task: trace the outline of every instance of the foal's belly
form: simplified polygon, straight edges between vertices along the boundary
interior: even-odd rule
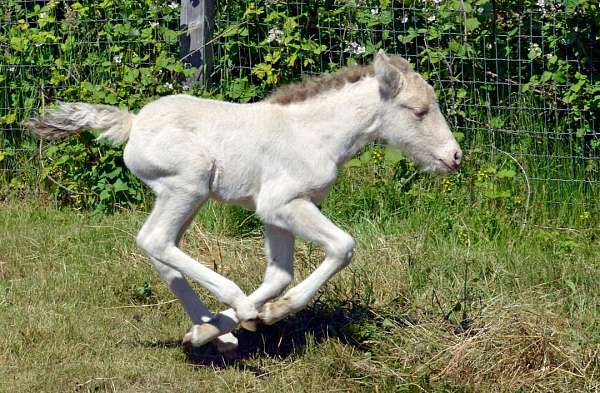
[[[251,210],[255,210],[255,200],[258,190],[257,177],[252,169],[247,167],[232,165],[227,171],[222,166],[217,164],[214,170],[210,186],[210,196],[211,198],[224,203],[235,205]]]

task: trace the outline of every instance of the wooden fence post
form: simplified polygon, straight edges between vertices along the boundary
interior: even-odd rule
[[[214,22],[214,0],[181,0],[181,5],[180,26],[188,32],[181,37],[181,56],[184,63],[192,67],[197,68],[197,72],[185,82],[186,85],[191,86],[197,83],[204,84],[210,74],[212,67],[212,48],[210,41],[212,34]]]

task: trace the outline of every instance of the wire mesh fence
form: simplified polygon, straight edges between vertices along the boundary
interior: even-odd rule
[[[29,137],[21,125],[21,121],[53,101],[70,101],[77,100],[127,105],[136,108],[149,97],[167,94],[175,90],[171,80],[177,78],[182,67],[179,63],[179,7],[177,3],[154,4],[139,4],[133,1],[115,3],[111,1],[95,2],[8,0],[0,3],[0,150],[1,154],[0,171],[8,181],[8,187],[19,188],[30,186],[24,179],[30,176],[37,176],[43,144]]]
[[[582,10],[559,2],[487,2],[435,1],[374,2],[286,2],[270,1],[223,7],[217,21],[218,48],[215,58],[224,60],[217,76],[236,83],[247,79],[252,85],[266,82],[261,70],[271,65],[273,56],[285,57],[284,61],[301,52],[276,36],[290,37],[284,26],[291,23],[307,39],[324,46],[315,62],[298,61],[294,70],[305,75],[333,69],[355,61],[367,61],[379,47],[408,58],[418,71],[436,86],[441,105],[453,128],[465,137],[464,145],[477,152],[503,155],[507,153],[518,161],[546,203],[569,204],[574,193],[584,193],[592,205],[598,198],[600,149],[596,115],[592,95],[581,95],[579,104],[570,94],[581,91],[581,85],[596,83],[592,76],[598,72],[594,22]],[[239,20],[237,6],[252,10],[257,16]],[[237,54],[228,49],[235,37]]]
[[[378,48],[404,56],[437,89],[441,108],[471,157],[510,160],[518,171],[525,173],[538,200],[550,204],[594,206],[600,198],[600,131],[597,126],[599,101],[596,15],[587,2],[477,0],[347,1],[265,1],[216,2],[213,37],[209,41],[214,54],[206,84],[198,93],[241,102],[256,101],[267,95],[277,85],[351,64],[368,62]],[[18,122],[48,101],[79,99],[138,108],[155,97],[186,89],[182,75],[189,71],[180,61],[178,3],[88,2],[9,0],[0,5],[0,54],[0,114],[2,171],[10,176],[29,171],[39,155],[39,146],[23,134]]]

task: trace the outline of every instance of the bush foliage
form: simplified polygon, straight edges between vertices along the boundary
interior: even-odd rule
[[[488,145],[493,144],[523,157],[534,154],[531,160],[521,159],[526,171],[539,178],[568,177],[596,182],[599,178],[600,139],[594,127],[600,108],[600,86],[597,61],[592,55],[597,49],[599,9],[593,0],[518,2],[510,0],[389,1],[310,1],[293,3],[273,0],[263,1],[219,2],[213,41],[215,55],[206,85],[187,89],[189,93],[240,102],[258,101],[278,85],[299,79],[299,75],[331,71],[347,64],[368,62],[379,47],[405,56],[435,85],[441,104],[460,140],[479,160],[469,160],[465,173],[455,178],[431,182],[421,179],[403,159],[385,153],[379,160],[371,151],[351,163],[379,189],[388,189],[407,198],[418,191],[446,193],[463,177],[483,200],[512,209],[523,202],[524,183],[519,168],[503,154],[490,159]],[[125,106],[135,110],[159,96],[187,91],[183,81],[196,72],[179,60],[179,6],[177,2],[131,1],[70,2],[54,0],[46,2],[7,0],[0,5],[0,79],[0,126],[2,130],[0,165],[11,171],[22,164],[19,149],[33,150],[35,142],[23,135],[18,122],[51,102],[76,100]],[[55,197],[69,205],[105,212],[124,205],[138,206],[145,201],[140,183],[124,170],[121,148],[89,143],[93,136],[85,133],[76,138],[44,146],[42,177]],[[550,160],[540,167],[539,151],[551,155],[573,157],[566,165],[563,159]],[[23,181],[4,170],[12,188],[24,187]],[[376,174],[396,174],[384,179]]]

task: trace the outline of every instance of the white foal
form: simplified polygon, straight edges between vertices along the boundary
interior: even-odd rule
[[[215,339],[220,350],[229,351],[237,346],[236,338],[229,333],[241,323],[249,328],[256,319],[271,324],[305,307],[324,283],[351,261],[354,245],[352,237],[334,224],[320,212],[317,206],[325,197],[335,180],[338,169],[370,141],[382,141],[400,149],[424,170],[443,174],[456,170],[463,155],[439,109],[433,89],[401,58],[379,51],[372,65],[346,68],[335,74],[328,74],[280,89],[265,101],[249,104],[235,104],[180,95],[164,97],[148,104],[136,115],[115,107],[77,103],[65,103],[45,113],[42,118],[29,120],[28,126],[41,137],[61,137],[90,128],[102,130],[101,136],[114,142],[127,142],[124,153],[126,166],[156,193],[156,201],[153,210],[137,237],[137,243],[149,256],[155,268],[180,300],[194,325],[184,339],[197,347]],[[263,282],[251,295],[245,295],[236,284],[193,259],[178,247],[181,236],[200,207],[209,198],[253,209],[265,225],[265,246],[268,263]],[[326,257],[322,264],[304,280],[277,299],[293,278],[293,250],[295,236],[314,242],[325,248]],[[213,316],[190,287],[185,277],[195,280],[231,308]]]

